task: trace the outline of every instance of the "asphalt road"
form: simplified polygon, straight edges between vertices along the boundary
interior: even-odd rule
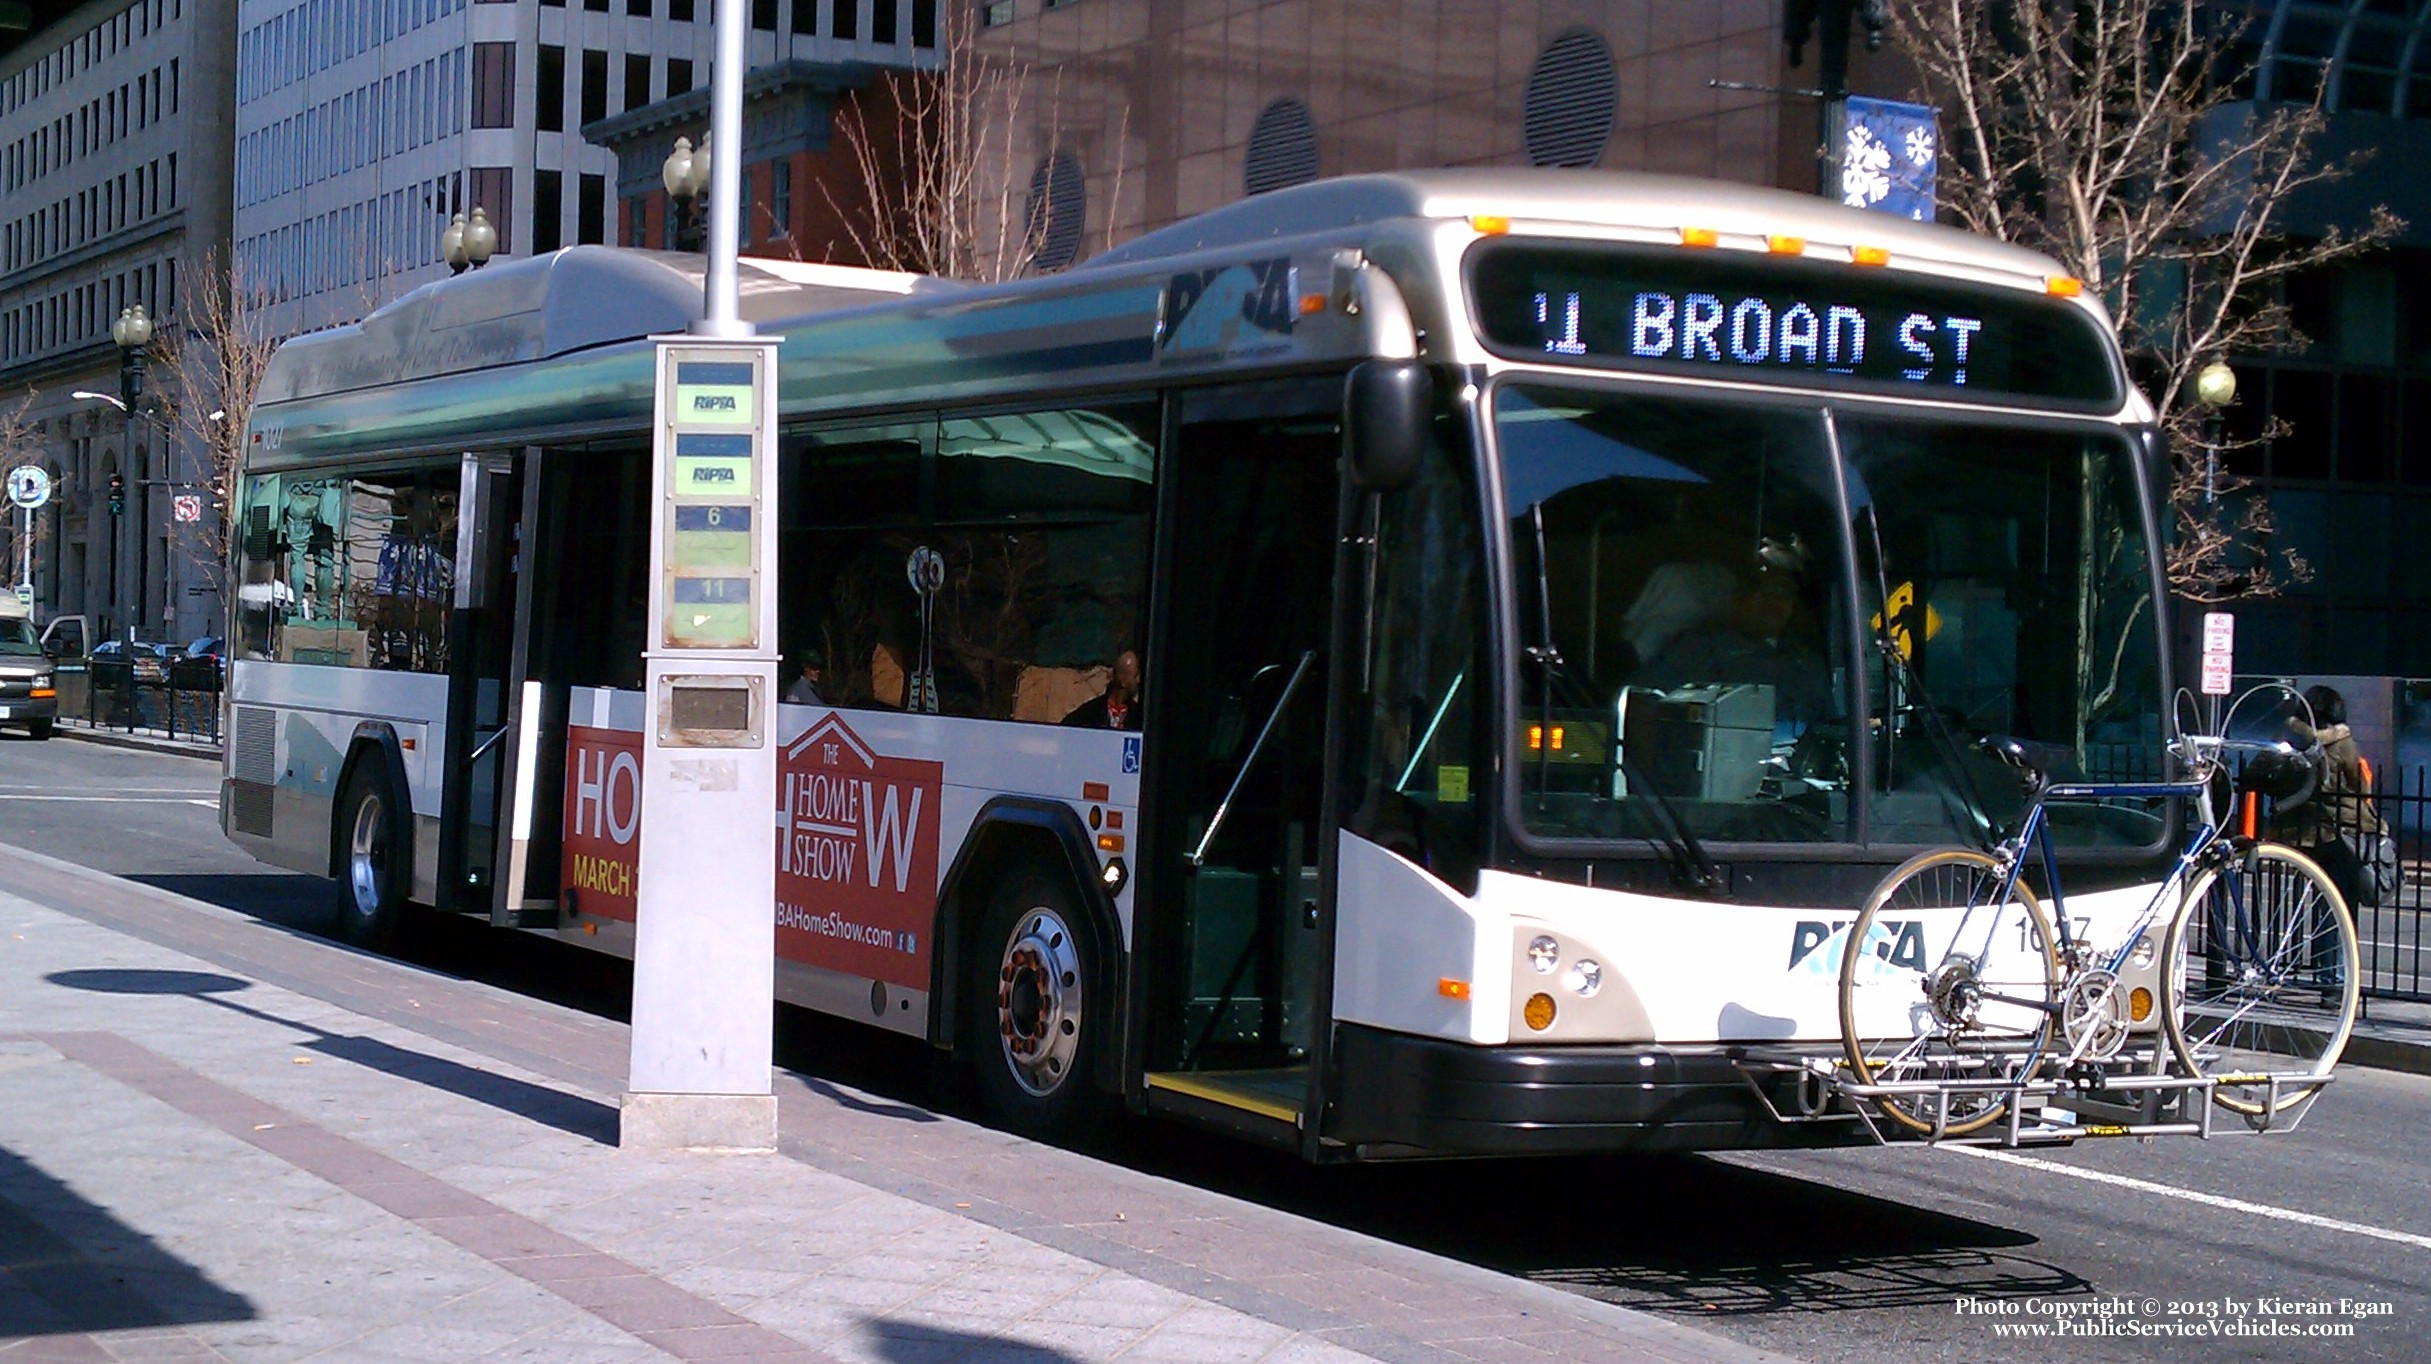
[[[2299,1132],[2262,1138],[2088,1143],[2074,1150],[2018,1155],[1904,1149],[1669,1158],[1475,1162],[1317,1170],[1223,1141],[1145,1123],[1118,1123],[1096,1154],[1816,1360],[2129,1359],[2416,1360],[2431,1352],[2431,1078],[2350,1068]],[[334,886],[261,867],[223,841],[215,825],[213,765],[62,740],[39,744],[0,735],[0,840],[231,907],[281,931],[315,931],[334,907]],[[549,941],[450,921],[424,926],[399,951],[414,962],[616,1017],[630,981],[623,964]],[[924,1047],[789,1010],[779,1026],[779,1060],[790,1067],[915,1102],[955,1108],[961,1102]],[[1999,1327],[2055,1327],[2108,1321],[2117,1333],[2001,1340]],[[2327,1325],[2350,1333],[2326,1336],[2232,1334]]]

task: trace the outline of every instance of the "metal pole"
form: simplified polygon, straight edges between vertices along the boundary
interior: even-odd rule
[[[740,126],[748,15],[744,0],[715,0],[715,55],[712,75],[710,144],[712,148],[707,259],[703,319],[691,329],[697,336],[740,337],[751,335],[754,328],[739,318],[739,279],[740,197],[745,147]]]

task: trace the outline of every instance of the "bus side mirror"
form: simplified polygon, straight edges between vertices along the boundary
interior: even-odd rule
[[[1384,491],[1404,486],[1415,477],[1426,449],[1434,408],[1433,378],[1423,363],[1412,360],[1367,360],[1350,371],[1346,384],[1343,424],[1346,435],[1346,455],[1353,483],[1366,491]]]

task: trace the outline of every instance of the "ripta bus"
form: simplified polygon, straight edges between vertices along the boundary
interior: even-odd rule
[[[2027,736],[2095,779],[2152,776],[2165,738],[2156,437],[2099,306],[2045,257],[1962,233],[1748,186],[1624,174],[1488,170],[1347,177],[1265,194],[1147,235],[1064,272],[994,286],[747,258],[743,315],[781,343],[779,861],[771,920],[782,1000],[919,1038],[968,1060],[1001,1121],[1051,1132],[1110,1100],[1328,1160],[1487,1153],[1760,1147],[1863,1140],[1851,1123],[1794,1122],[1824,1102],[1784,1056],[1838,1054],[1836,982],[1846,926],[1869,887],[1920,847],[1979,841],[2021,798],[1965,738]],[[701,307],[700,258],[584,245],[431,283],[363,319],[280,347],[252,412],[240,487],[222,825],[261,860],[342,880],[349,932],[375,942],[410,905],[629,955],[636,907],[654,334],[682,331]],[[2072,915],[2131,913],[2167,869],[2168,818],[2137,806],[2067,812]]]

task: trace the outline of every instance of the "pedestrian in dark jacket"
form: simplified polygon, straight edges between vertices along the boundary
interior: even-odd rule
[[[2331,686],[2315,685],[2303,693],[2310,720],[2302,712],[2289,720],[2290,737],[2301,746],[2320,746],[2319,783],[2311,797],[2292,808],[2274,813],[2271,837],[2304,853],[2322,867],[2350,908],[2364,903],[2366,878],[2372,875],[2345,834],[2358,832],[2365,847],[2374,845],[2382,829],[2372,804],[2363,759],[2353,737],[2343,696]],[[2316,969],[2325,970],[2336,960],[2336,936],[2332,926],[2314,925],[2306,927],[2311,936],[2311,960]]]

